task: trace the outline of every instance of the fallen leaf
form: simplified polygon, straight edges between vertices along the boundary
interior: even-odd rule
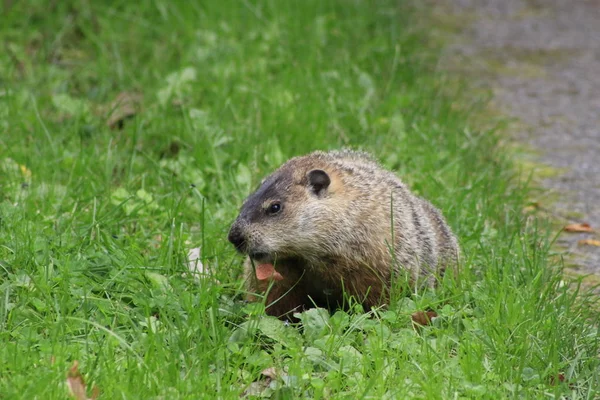
[[[82,375],[78,369],[78,361],[74,360],[72,365],[67,374],[66,382],[69,389],[70,394],[74,399],[79,400],[95,400],[99,395],[99,390],[96,386],[92,390],[92,397],[88,398],[87,395],[85,382]]]
[[[423,311],[419,311],[412,314],[411,317],[414,324],[425,326],[430,324],[433,318],[437,317],[437,313],[433,311],[429,311],[425,312]]]
[[[69,389],[71,396],[78,400],[86,400],[87,396],[86,391],[84,379],[78,370],[78,362],[76,359],[68,372],[67,377],[67,385]]]
[[[24,178],[28,181],[32,180],[31,179],[32,174],[30,169],[29,169],[24,165],[19,165],[19,167]]]
[[[187,272],[182,273],[182,276],[187,277],[193,278],[196,284],[201,284],[204,279],[210,279],[217,284],[220,283],[210,272],[210,268],[206,265],[201,262],[201,248],[199,247],[188,249],[187,258]]]
[[[600,247],[600,240],[590,239],[584,239],[586,240],[582,240],[578,241],[578,244],[581,245],[595,246]]]
[[[575,389],[575,385],[573,383],[569,383],[566,380],[565,374],[561,372],[554,376],[550,376],[549,379],[549,383],[552,387],[559,383],[568,383],[568,388],[572,390]]]
[[[525,213],[529,213],[538,210],[540,207],[540,203],[536,201],[532,202],[531,201],[528,205],[523,208],[523,212]]]
[[[161,245],[163,240],[162,234],[158,234],[154,236],[152,241],[151,241],[150,245],[156,249],[160,248]]]
[[[595,231],[594,230],[589,224],[585,223],[573,223],[575,224],[571,224],[564,226],[563,230],[567,232],[583,232],[592,233]]]
[[[551,385],[555,385],[557,381],[559,382],[563,382],[565,381],[565,377],[564,373],[559,373],[555,376],[550,376],[550,383]]]
[[[121,92],[111,104],[109,110],[109,117],[106,124],[112,129],[118,128],[122,130],[125,120],[133,117],[140,111],[142,99],[141,93]]]
[[[204,266],[200,260],[201,256],[200,247],[196,247],[189,250],[187,255],[188,259],[188,269],[193,276],[197,278],[204,272]]]

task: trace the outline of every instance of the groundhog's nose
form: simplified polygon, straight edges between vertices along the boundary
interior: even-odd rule
[[[228,235],[228,240],[235,246],[238,251],[243,252],[246,243],[242,231],[238,225],[238,224],[234,223],[234,224],[231,228]]]

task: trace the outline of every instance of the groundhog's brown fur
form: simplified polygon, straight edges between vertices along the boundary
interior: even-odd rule
[[[229,239],[238,250],[249,256],[246,264],[247,286],[250,293],[267,293],[267,314],[288,318],[290,312],[317,306],[335,308],[344,304],[344,294],[352,296],[367,309],[388,302],[391,278],[405,273],[412,285],[421,278],[432,286],[445,268],[457,264],[459,250],[456,239],[438,210],[428,202],[412,194],[404,184],[392,173],[383,169],[366,153],[345,150],[328,152],[315,152],[305,156],[293,158],[264,180],[258,190],[247,198],[229,233]],[[273,264],[284,279],[275,281],[258,280],[252,263],[257,264]]]

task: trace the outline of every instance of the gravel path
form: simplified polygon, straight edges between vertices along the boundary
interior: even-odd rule
[[[600,247],[577,244],[582,239],[600,240],[600,0],[438,0],[434,5],[439,21],[458,33],[455,44],[450,46],[446,56],[449,63],[474,72],[483,85],[493,90],[494,108],[519,120],[511,133],[518,141],[527,145],[538,156],[536,161],[550,166],[554,172],[541,181],[549,196],[541,196],[539,205],[564,222],[586,222],[596,229],[596,234],[560,234],[559,243],[573,255],[569,259],[577,273],[600,275]]]

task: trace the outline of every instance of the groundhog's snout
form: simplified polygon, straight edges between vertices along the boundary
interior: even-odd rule
[[[243,252],[245,251],[246,241],[242,230],[237,220],[231,227],[228,235],[228,239],[235,247],[238,251]]]

